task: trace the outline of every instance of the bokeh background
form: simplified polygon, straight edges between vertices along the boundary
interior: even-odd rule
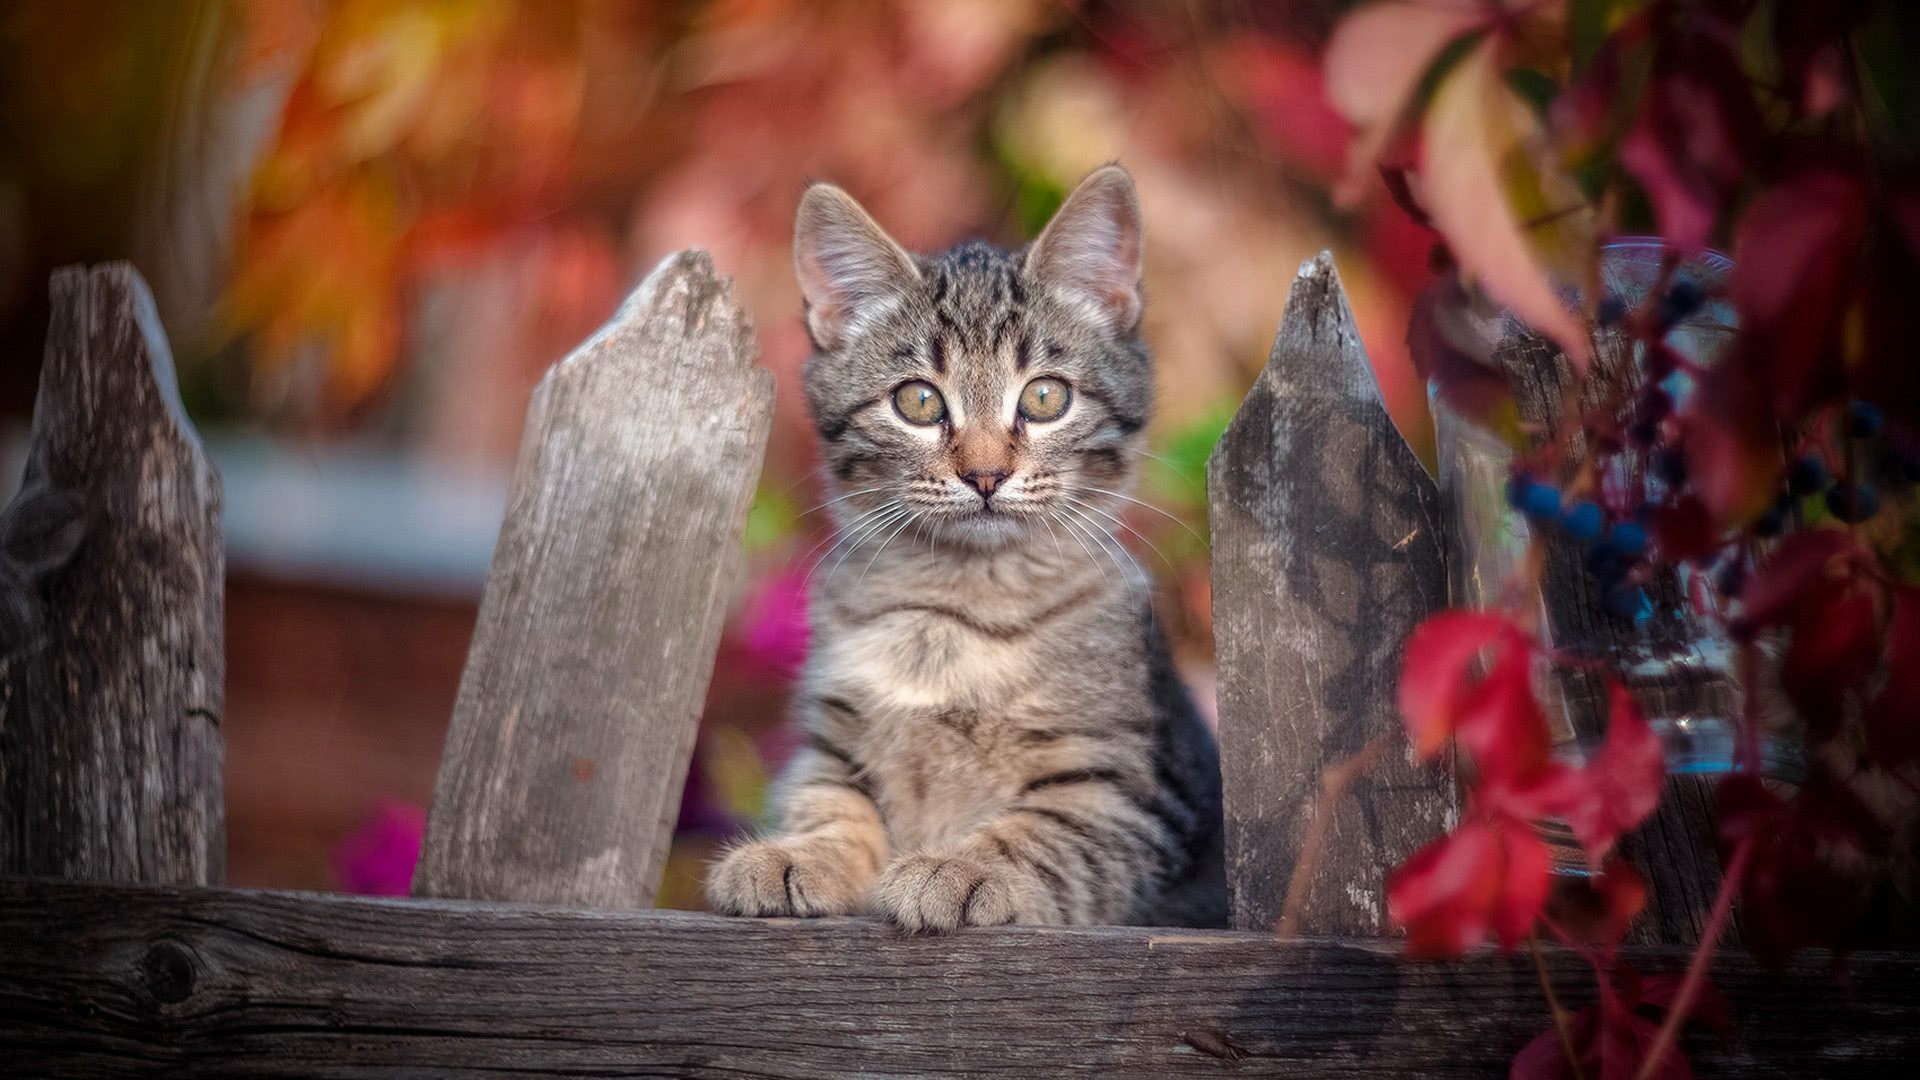
[[[1204,506],[1206,454],[1264,361],[1299,261],[1332,248],[1392,412],[1423,455],[1432,439],[1403,338],[1409,297],[1426,281],[1428,237],[1383,196],[1337,211],[1330,196],[1348,133],[1323,94],[1318,55],[1345,2],[1012,0],[524,0],[13,0],[0,11],[0,491],[17,484],[44,334],[47,271],[67,263],[130,258],[153,286],[192,413],[227,483],[229,880],[235,885],[404,892],[531,391],[543,371],[596,328],[651,265],[679,247],[706,247],[754,316],[763,363],[778,379],[776,426],[746,536],[748,559],[717,665],[661,904],[698,907],[700,865],[716,843],[759,818],[766,779],[792,748],[781,724],[788,686],[805,651],[804,560],[825,526],[798,376],[807,348],[791,266],[790,215],[808,179],[838,181],[908,246],[933,250],[971,236],[1025,243],[1084,172],[1117,158],[1135,174],[1148,227],[1146,334],[1160,362],[1160,402],[1141,494],[1171,515],[1129,514],[1184,672],[1210,714],[1213,690]]]

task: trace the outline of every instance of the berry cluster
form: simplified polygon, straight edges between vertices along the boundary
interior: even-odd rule
[[[1644,588],[1630,578],[1631,572],[1647,552],[1650,539],[1645,525],[1638,521],[1618,521],[1609,527],[1604,509],[1595,501],[1583,499],[1564,506],[1561,491],[1550,483],[1521,472],[1510,478],[1507,492],[1509,504],[1536,526],[1554,526],[1587,546],[1587,567],[1606,587],[1606,608],[1620,616],[1638,621],[1651,615],[1653,605]]]

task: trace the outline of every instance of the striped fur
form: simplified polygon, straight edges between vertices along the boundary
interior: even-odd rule
[[[839,189],[816,185],[802,202],[795,253],[816,348],[806,371],[806,388],[833,484],[839,538],[812,577],[813,647],[797,699],[807,739],[779,783],[780,830],[732,849],[712,867],[706,888],[716,911],[753,915],[818,915],[872,911],[911,931],[1018,922],[1217,925],[1224,921],[1218,752],[1175,672],[1150,610],[1147,583],[1114,537],[1152,406],[1152,366],[1139,337],[1139,219],[1130,178],[1112,165],[1084,181],[1035,244],[1016,254],[967,243],[931,259],[906,254]],[[1072,387],[1067,412],[1045,423],[1022,419],[1014,405],[1029,379],[1058,378]],[[894,389],[915,378],[935,385],[950,411],[940,425],[914,426],[893,405]],[[986,493],[963,478],[985,462],[1002,478]]]

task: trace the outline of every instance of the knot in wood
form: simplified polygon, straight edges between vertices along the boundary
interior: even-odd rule
[[[164,1005],[177,1004],[187,999],[193,992],[195,981],[195,964],[188,950],[176,942],[163,940],[152,945],[141,960],[140,971],[143,989],[155,1001]]]

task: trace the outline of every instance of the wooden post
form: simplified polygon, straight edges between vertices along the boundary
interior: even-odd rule
[[[1325,770],[1400,728],[1395,698],[1404,638],[1418,622],[1447,603],[1441,508],[1434,484],[1387,414],[1330,256],[1324,252],[1300,268],[1268,363],[1212,455],[1209,472],[1213,608],[1217,646],[1228,882],[1233,927],[1272,928],[1283,910],[1289,876],[1299,855]],[[1383,879],[1389,868],[1448,827],[1456,811],[1454,785],[1445,767],[1412,765],[1405,744],[1397,741],[1338,806],[1296,931],[1319,934],[1377,934],[1386,927]]]
[[[171,355],[146,284],[128,263],[58,270],[50,281],[51,317],[22,489],[0,517],[0,843],[0,873],[159,883],[208,884],[224,879],[225,849],[221,717],[223,688],[221,484],[180,404]]]
[[[740,562],[740,539],[769,432],[774,381],[756,362],[750,321],[704,251],[689,250],[664,259],[602,330],[550,370],[534,393],[508,505],[448,736],[414,889],[415,895],[611,907],[650,907],[659,884],[731,587]]]

